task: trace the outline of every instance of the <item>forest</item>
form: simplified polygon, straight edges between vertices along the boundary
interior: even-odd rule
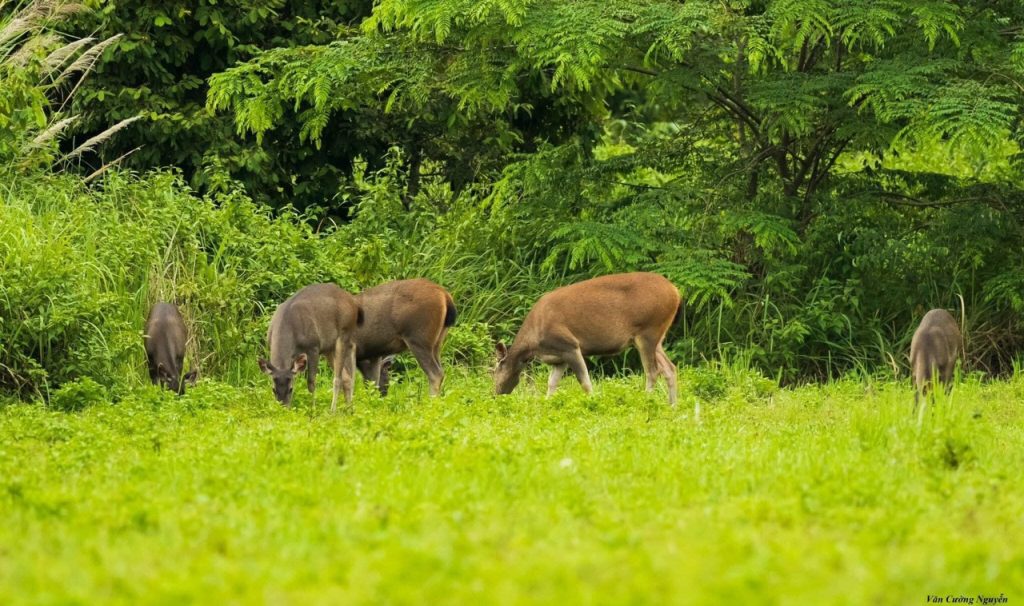
[[[1012,470],[1024,462],[1020,369],[1024,327],[1024,3],[999,0],[0,0],[0,504],[13,514],[0,535],[0,601],[7,603],[373,602],[908,603],[931,595],[1022,596],[1024,563],[1009,545],[1023,535],[1024,488]],[[388,281],[424,277],[446,288],[459,312],[440,353],[447,375],[443,396],[428,399],[426,379],[408,352],[393,362],[391,395],[357,384],[353,412],[332,416],[324,405],[332,373],[321,373],[318,401],[299,389],[294,410],[278,406],[258,365],[276,307],[305,285],[329,281],[354,294]],[[571,377],[547,400],[538,364],[512,397],[494,396],[495,343],[512,339],[539,296],[558,287],[603,275],[636,271],[659,273],[677,287],[683,303],[663,347],[679,372],[680,406],[666,407],[663,388],[644,395],[637,351],[588,360],[598,395],[586,397]],[[964,336],[954,388],[911,412],[909,344],[925,311],[949,309]],[[150,386],[143,337],[145,318],[157,300],[176,303],[190,332],[186,356],[199,384],[179,398]],[[687,593],[721,565],[732,572]],[[309,568],[275,565],[275,551]],[[813,560],[804,582],[788,575]]]
[[[937,306],[964,313],[967,370],[996,375],[1010,373],[1021,346],[1024,279],[1019,151],[1024,9],[1015,2],[569,2],[414,0],[370,2],[103,2],[93,7],[41,0],[4,4],[0,162],[4,175],[0,388],[9,394],[37,396],[80,376],[113,388],[141,365],[138,335],[147,304],[162,297],[186,306],[205,376],[238,378],[250,373],[271,307],[308,282],[325,280],[356,290],[391,279],[426,276],[450,289],[464,314],[447,351],[452,359],[486,366],[495,339],[508,335],[539,293],[586,277],[630,270],[657,270],[678,286],[685,300],[684,320],[669,342],[677,364],[736,359],[788,384],[858,373],[904,376],[910,335],[923,311]]]

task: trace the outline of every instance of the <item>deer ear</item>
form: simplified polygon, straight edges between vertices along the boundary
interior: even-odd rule
[[[274,369],[272,365],[266,360],[260,357],[258,361],[260,368],[262,372],[269,375],[273,373]]]
[[[499,362],[505,359],[508,355],[508,351],[506,345],[502,342],[498,342],[496,345],[496,349],[497,357]]]
[[[169,378],[170,374],[167,369],[162,362],[157,364],[157,374],[162,377]]]
[[[188,384],[190,386],[195,386],[198,378],[198,370],[193,369],[185,375],[184,379]]]
[[[293,364],[293,372],[297,373],[301,372],[306,368],[307,362],[307,356],[303,353],[298,356],[295,360]]]

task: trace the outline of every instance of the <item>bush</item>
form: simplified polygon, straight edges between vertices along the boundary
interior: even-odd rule
[[[267,319],[264,310],[310,282],[334,281],[349,289],[354,285],[340,257],[331,255],[302,218],[286,213],[275,219],[241,195],[202,199],[191,194],[176,175],[164,173],[139,178],[111,172],[100,190],[89,190],[77,178],[42,175],[13,177],[0,205],[0,390],[20,394],[43,394],[76,377],[88,377],[107,387],[120,382],[137,383],[144,379],[143,324],[150,305],[159,300],[174,301],[181,308],[192,335],[189,355],[202,372],[237,377],[244,373],[264,341]]]
[[[93,406],[105,403],[109,397],[106,388],[86,376],[79,379],[66,383],[52,394],[49,403],[51,407],[64,412],[77,412]]]

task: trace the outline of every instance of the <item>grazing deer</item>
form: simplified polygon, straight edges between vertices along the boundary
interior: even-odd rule
[[[406,350],[411,351],[428,378],[430,396],[437,395],[440,391],[444,376],[440,360],[440,350],[448,329],[455,324],[457,312],[452,297],[445,289],[429,280],[423,278],[389,282],[363,291],[355,297],[365,315],[365,322],[356,330],[355,339],[360,370],[366,380],[373,381],[384,396],[387,392],[387,368],[390,364],[388,357]]]
[[[913,335],[910,351],[911,372],[915,386],[915,408],[921,396],[926,395],[931,387],[932,379],[936,376],[945,387],[947,392],[951,389],[951,382],[955,365],[962,343],[961,333],[952,315],[944,309],[933,309],[927,312]]]
[[[194,368],[182,376],[187,334],[185,323],[176,306],[170,303],[158,302],[152,309],[147,319],[144,336],[144,341],[151,382],[155,385],[160,385],[180,395],[185,392],[185,384],[194,385],[197,377],[197,372]]]
[[[591,355],[608,355],[622,352],[633,341],[639,351],[647,379],[647,391],[652,390],[658,377],[664,376],[668,385],[670,404],[674,406],[677,398],[676,369],[664,352],[662,343],[666,333],[680,312],[681,298],[675,286],[664,277],[651,273],[627,273],[599,277],[556,289],[542,296],[527,315],[511,346],[497,344],[498,362],[494,375],[497,394],[508,394],[514,389],[527,362],[535,357],[552,367],[548,383],[548,396],[553,393],[566,370],[571,368],[587,395],[593,392],[584,357]]]
[[[326,354],[333,370],[333,394],[331,410],[336,411],[339,393],[343,390],[346,404],[351,407],[355,368],[355,348],[353,339],[357,326],[364,321],[362,311],[353,296],[333,283],[322,283],[304,287],[279,306],[272,317],[267,336],[271,360],[259,359],[260,369],[272,378],[276,400],[290,407],[295,376],[306,369],[308,390],[314,394],[319,355]]]

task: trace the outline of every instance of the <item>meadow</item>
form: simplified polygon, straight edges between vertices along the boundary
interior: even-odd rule
[[[328,381],[323,375],[315,404],[300,390],[293,410],[277,405],[263,380],[241,388],[206,379],[180,399],[149,386],[124,391],[115,403],[81,385],[44,404],[7,402],[0,411],[0,604],[47,604],[608,603],[913,604],[934,596],[1007,597],[1012,603],[1024,596],[1024,507],[1023,378],[983,383],[971,376],[915,418],[908,384],[864,379],[782,389],[755,372],[713,365],[681,369],[681,406],[667,407],[663,388],[645,395],[640,376],[601,377],[590,399],[570,377],[554,397],[543,398],[544,376],[536,372],[511,396],[494,397],[487,373],[452,370],[442,397],[430,399],[418,369],[401,377],[386,398],[359,384],[354,414],[330,414]]]

